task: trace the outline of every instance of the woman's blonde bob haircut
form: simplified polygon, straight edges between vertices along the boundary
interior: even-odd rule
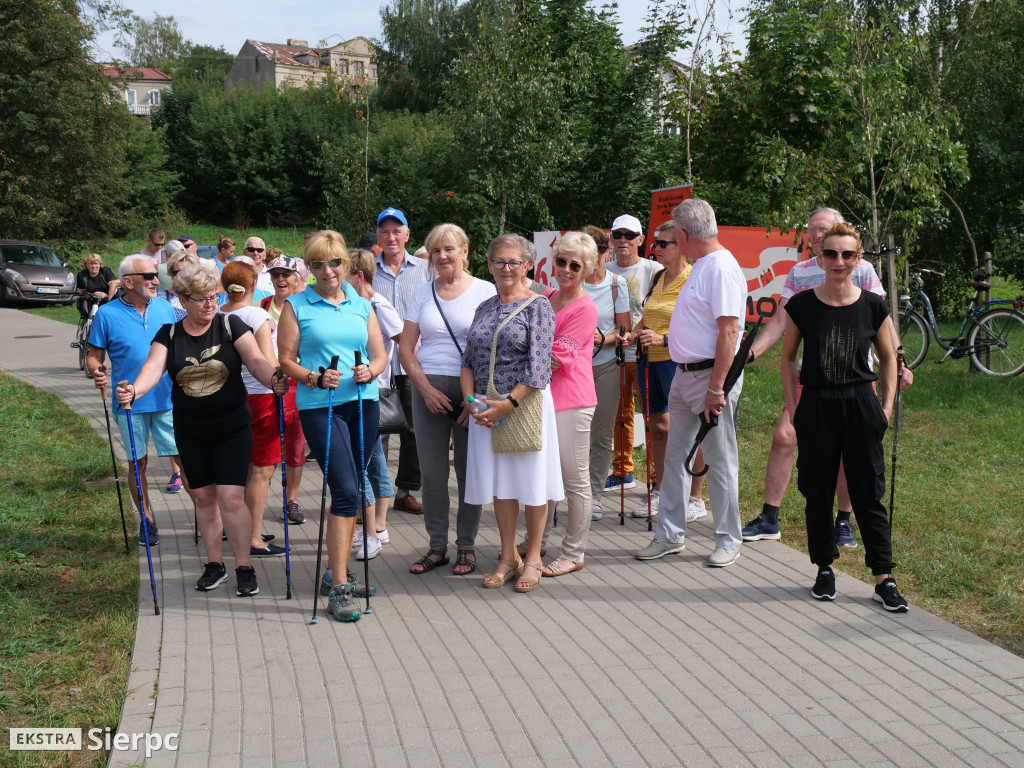
[[[468,263],[469,238],[463,229],[454,223],[443,223],[434,227],[427,236],[424,242],[424,247],[427,252],[428,260],[433,267],[433,257],[432,253],[435,247],[438,247],[446,240],[458,248],[464,248],[466,252],[462,266],[465,270]]]
[[[597,266],[597,246],[594,240],[590,235],[580,232],[568,232],[557,240],[552,248],[552,260],[559,255],[572,254],[579,256],[583,264],[582,275],[586,278]]]
[[[311,261],[328,261],[335,258],[341,258],[346,271],[349,270],[350,259],[344,237],[338,232],[331,230],[323,230],[314,234],[305,245],[302,258],[307,267],[311,267]]]

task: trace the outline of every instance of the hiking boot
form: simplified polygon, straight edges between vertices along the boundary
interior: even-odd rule
[[[717,547],[707,560],[707,565],[713,567],[726,567],[731,565],[737,560],[740,555],[740,548],[732,549]]]
[[[828,567],[824,567],[819,570],[816,580],[811,591],[811,595],[814,599],[831,601],[835,599],[836,595],[835,576],[834,571]]]
[[[620,490],[620,487],[627,490],[635,487],[635,483],[633,473],[629,472],[625,477],[613,474],[608,476],[603,492],[616,491]]]
[[[159,544],[158,528],[155,521],[146,520],[146,529],[143,528],[141,518],[139,523],[138,544],[145,546],[147,542],[146,537],[146,533],[148,530],[148,543],[150,547],[155,546]]]
[[[858,545],[853,533],[851,522],[847,519],[838,521],[835,525],[835,538],[838,546],[850,548],[856,548]]]
[[[887,611],[905,613],[909,611],[909,605],[905,598],[899,593],[895,580],[891,577],[885,579],[882,583],[876,586],[872,598],[875,601],[881,603],[883,608]]]
[[[300,525],[306,523],[306,517],[300,510],[298,502],[291,501],[293,502],[287,502],[287,523],[295,525]]]
[[[196,581],[196,590],[203,591],[209,591],[215,589],[228,579],[225,567],[222,563],[207,563],[202,576]]]
[[[650,493],[650,516],[653,517],[659,514],[660,491],[655,490]],[[646,503],[632,510],[631,516],[635,518],[648,518],[648,508]]]
[[[168,493],[180,493],[183,489],[183,482],[180,473],[173,473],[166,486],[165,491]]]
[[[781,534],[777,523],[773,524],[769,522],[766,513],[761,513],[758,517],[749,522],[741,531],[742,541],[777,540],[781,539]]]
[[[345,583],[331,589],[328,602],[328,611],[335,620],[341,622],[351,622],[359,620],[362,614],[352,598],[352,584]]]
[[[348,582],[352,587],[352,593],[355,597],[366,598],[366,588],[351,571],[348,571]],[[319,593],[324,596],[328,596],[333,586],[333,578],[332,571],[327,570],[322,577]],[[371,585],[369,595],[372,596],[377,592],[377,586]]]
[[[240,566],[235,569],[237,585],[236,594],[239,596],[250,596],[259,593],[259,588],[257,584],[255,570],[250,566]]]
[[[678,553],[684,550],[685,546],[684,542],[674,543],[660,540],[655,537],[649,545],[635,553],[634,557],[639,560],[650,560],[659,559],[667,555]]]
[[[686,514],[686,521],[689,522],[705,517],[707,512],[703,499],[691,496],[688,499]]]

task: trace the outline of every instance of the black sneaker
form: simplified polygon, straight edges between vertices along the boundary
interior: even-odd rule
[[[242,566],[236,568],[236,575],[237,585],[236,594],[239,596],[249,596],[257,594],[259,590],[256,579],[255,570],[250,566]]]
[[[895,580],[890,577],[885,579],[881,584],[877,585],[871,599],[877,602],[881,603],[883,608],[888,611],[906,613],[909,609],[908,603],[899,592]]]
[[[351,622],[359,620],[362,614],[352,598],[352,584],[346,583],[332,587],[329,598],[328,609],[333,618],[340,622]]]
[[[836,596],[835,577],[834,571],[830,568],[821,568],[818,573],[815,583],[811,591],[812,597],[818,600],[826,600],[830,601],[834,600]]]
[[[294,525],[300,525],[306,523],[306,517],[300,510],[298,502],[292,502],[287,502],[287,523]]]
[[[143,524],[140,518],[138,533],[138,543],[143,546],[147,544],[146,537],[146,532],[148,532],[149,546],[152,547],[159,544],[158,528],[156,522],[147,520],[145,530]]]
[[[203,575],[196,581],[196,589],[202,591],[209,591],[215,589],[227,580],[226,569],[222,563],[206,563]]]

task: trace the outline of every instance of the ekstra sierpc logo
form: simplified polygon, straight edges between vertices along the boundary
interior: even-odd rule
[[[154,752],[162,750],[177,751],[179,734],[137,733],[130,734],[115,732],[109,727],[89,729],[86,733],[86,740],[83,744],[83,728],[11,728],[9,735],[9,746],[11,751],[65,751],[86,749],[92,751],[138,751],[145,747],[146,758],[150,758]]]

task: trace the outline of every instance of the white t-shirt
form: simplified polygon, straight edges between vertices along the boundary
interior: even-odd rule
[[[389,361],[388,365],[376,379],[379,387],[389,388],[391,384],[392,367],[391,362],[396,345],[393,338],[402,332],[404,325],[396,309],[385,297],[375,292],[370,301],[372,307],[376,314],[378,322],[384,341],[384,345]]]
[[[258,306],[250,306],[225,313],[223,306],[218,308],[218,314],[234,314],[249,326],[255,335],[256,331],[266,322],[270,323],[272,345],[276,352],[277,346],[277,330],[276,325],[267,312]],[[273,391],[263,386],[243,364],[242,377],[247,391],[250,395],[271,393]]]
[[[614,274],[621,275],[626,281],[629,288],[631,325],[635,326],[642,316],[642,302],[648,291],[655,274],[663,269],[663,265],[653,260],[641,258],[637,263],[628,267],[622,267],[616,262],[610,262],[605,265],[606,270]],[[636,358],[635,347],[626,347],[626,362],[635,362]]]
[[[416,358],[425,374],[453,376],[459,376],[461,372],[461,356],[434,301],[433,281],[417,286],[406,308],[406,320],[419,324],[420,338]],[[473,277],[471,284],[461,295],[448,302],[438,296],[438,300],[451,329],[463,351],[477,307],[484,301],[497,293],[495,285]]]
[[[602,333],[609,335],[615,332],[615,313],[628,313],[630,309],[630,297],[627,285],[623,277],[609,273],[606,268],[606,273],[602,281],[592,285],[584,281],[583,285],[587,293],[594,302],[598,310],[598,323],[597,327]],[[602,348],[592,360],[592,365],[597,366],[612,360],[615,353],[615,348],[612,344]],[[612,279],[617,282],[615,305],[613,308]]]
[[[275,291],[269,270],[264,267],[257,277],[254,288],[254,303],[257,304],[263,299],[268,296],[273,295]]]
[[[739,324],[745,315],[747,292],[747,283],[736,260],[728,250],[721,249],[696,260],[688,279],[681,290],[673,312],[669,332],[669,347],[672,360],[678,363],[691,363],[714,358],[719,332],[717,317],[735,317]],[[734,352],[739,349],[742,333],[738,333]]]

